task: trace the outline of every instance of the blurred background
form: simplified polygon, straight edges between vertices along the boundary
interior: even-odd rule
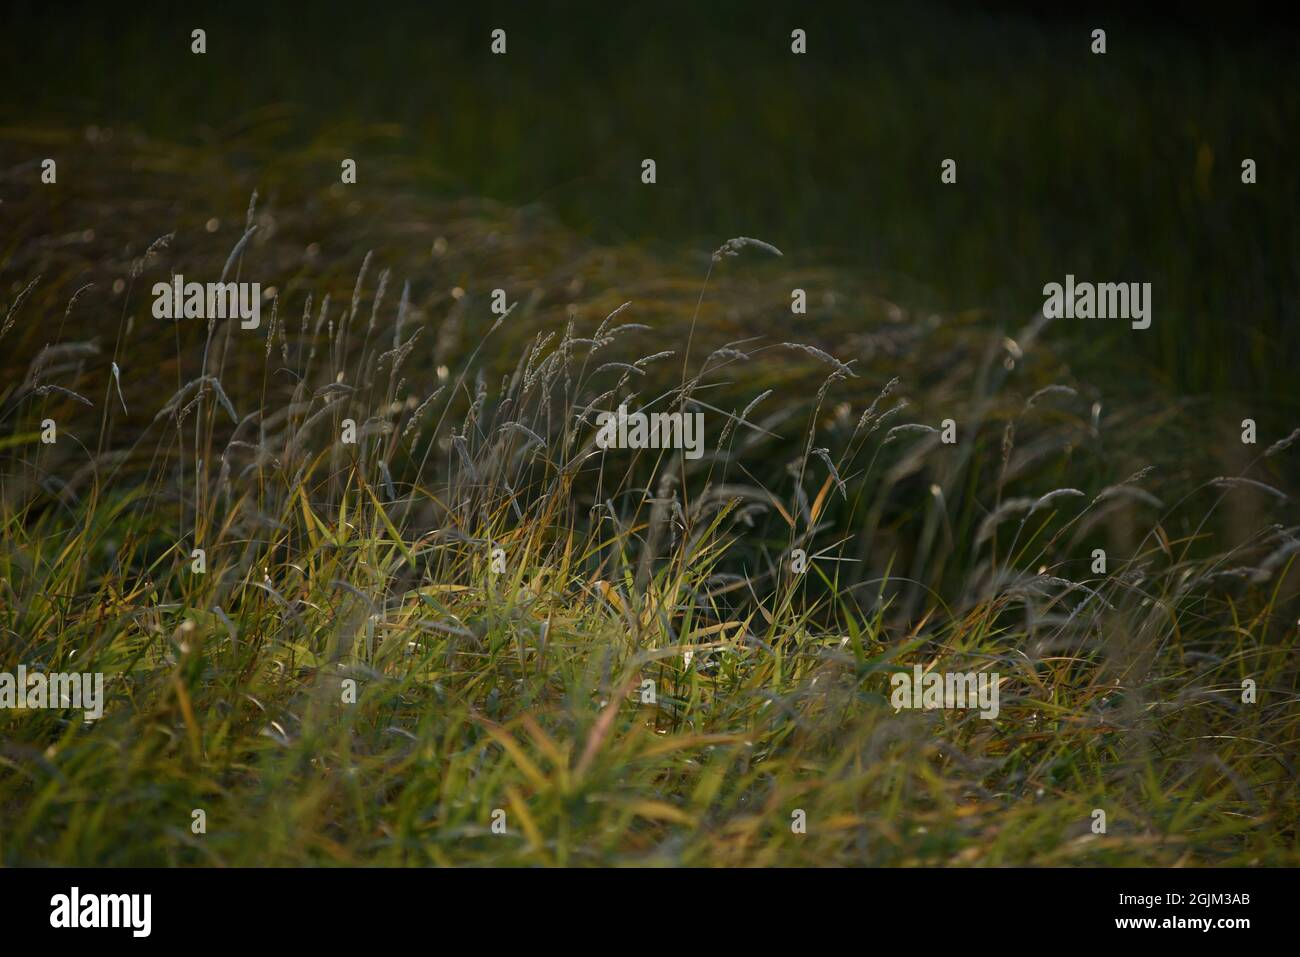
[[[1067,330],[1079,370],[1115,378],[1110,394],[1168,388],[1183,393],[1228,393],[1284,425],[1294,398],[1298,231],[1292,143],[1299,119],[1295,29],[1260,5],[1181,6],[1170,16],[1106,3],[1078,16],[1031,4],[779,4],[721,1],[702,4],[313,4],[307,11],[268,4],[151,5],[148,9],[24,2],[8,4],[0,69],[0,113],[4,126],[93,126],[217,149],[252,168],[280,150],[320,149],[322,182],[336,180],[339,155],[358,159],[360,183],[381,168],[438,197],[482,196],[521,206],[537,205],[595,242],[707,251],[731,235],[756,235],[784,249],[792,263],[853,269],[881,291],[918,309],[987,311],[992,323],[1020,324],[1041,305],[1043,284],[1073,273],[1081,280],[1152,282],[1155,322],[1139,334],[1122,322],[1080,321]],[[507,30],[508,55],[489,55],[489,33]],[[190,54],[190,30],[207,30],[207,56]],[[940,162],[958,162],[958,185],[940,186]],[[657,161],[658,185],[640,185],[640,162]],[[1249,156],[1258,164],[1258,184],[1241,183],[1241,161]],[[791,54],[790,31],[807,30],[808,54]],[[1107,54],[1089,52],[1095,27],[1107,29]]]

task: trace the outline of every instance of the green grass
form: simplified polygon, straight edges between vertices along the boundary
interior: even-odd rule
[[[1160,390],[1124,403],[1074,367],[1059,326],[910,308],[881,298],[866,279],[787,248],[781,260],[752,249],[710,264],[709,248],[660,253],[584,240],[544,216],[487,203],[444,203],[409,190],[401,168],[378,169],[366,191],[315,187],[316,152],[283,153],[253,176],[223,153],[122,137],[56,193],[7,198],[5,370],[0,397],[0,669],[103,670],[110,698],[103,718],[88,727],[73,711],[0,711],[0,862],[7,864],[910,865],[1297,864],[1294,455],[1276,428],[1241,446],[1234,407]],[[240,277],[276,287],[276,333],[230,325],[152,320],[150,286],[174,272],[215,279],[249,222],[260,227],[233,264]],[[590,408],[613,408],[626,395],[705,410],[709,453],[701,460],[594,449]],[[991,723],[968,711],[894,712],[888,675],[914,666],[1001,674],[1001,716]],[[9,132],[5,155],[70,141],[68,133]],[[956,420],[958,444],[898,425]],[[518,305],[504,321],[488,313],[489,290],[501,286]],[[817,289],[808,318],[790,318],[789,289]],[[823,556],[801,577],[789,570],[792,547]],[[60,423],[55,446],[36,439],[45,417]],[[337,441],[344,417],[360,426],[355,447]],[[1242,679],[1258,683],[1258,703],[1242,703]],[[1108,551],[1107,572],[1091,572],[1093,548]],[[206,573],[190,570],[193,547],[206,549]],[[1090,831],[1096,808],[1107,811],[1107,834]],[[505,572],[491,572],[492,548],[506,552]],[[391,350],[420,334],[399,366]]]

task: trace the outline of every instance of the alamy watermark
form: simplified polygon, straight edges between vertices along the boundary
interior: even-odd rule
[[[700,412],[690,413],[684,412],[662,413],[628,412],[625,405],[620,405],[616,413],[605,411],[598,414],[596,442],[601,449],[682,449],[686,459],[699,459],[703,453],[704,431],[704,415]]]
[[[83,894],[77,886],[73,886],[68,894],[56,894],[51,899],[50,926],[54,928],[129,928],[134,937],[141,938],[151,936],[151,895],[147,893],[119,894]]]
[[[260,325],[261,283],[235,282],[185,283],[183,275],[175,274],[171,283],[161,281],[155,284],[152,291],[155,298],[153,316],[160,319],[179,319],[184,318],[217,319],[238,318],[242,329],[256,329]]]
[[[916,664],[911,673],[904,671],[896,672],[891,677],[891,705],[896,709],[920,709],[927,710],[969,708],[979,708],[981,718],[995,720],[1000,712],[999,695],[999,674],[978,672],[925,672],[920,664]]]
[[[1107,283],[1075,282],[1074,274],[1067,274],[1064,285],[1054,282],[1047,283],[1042,290],[1044,298],[1043,315],[1046,319],[1067,318],[1129,319],[1133,329],[1147,329],[1151,323],[1151,282]]]
[[[30,671],[23,665],[18,665],[16,674],[0,671],[0,709],[59,709],[70,708],[84,710],[84,721],[94,721],[102,716],[104,701],[103,689],[104,673],[75,673]]]

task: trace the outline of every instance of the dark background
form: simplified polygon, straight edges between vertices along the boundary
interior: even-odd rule
[[[759,236],[783,248],[794,262],[833,265],[864,272],[887,294],[921,308],[988,310],[991,323],[1019,324],[1042,304],[1041,286],[1073,272],[1080,280],[1153,282],[1154,326],[1137,334],[1123,322],[1077,323],[1075,360],[1094,375],[1137,356],[1144,371],[1123,386],[1233,395],[1256,406],[1292,402],[1298,254],[1293,139],[1300,117],[1294,24],[1259,3],[1135,10],[1113,3],[1067,12],[1036,4],[427,4],[63,5],[12,3],[5,14],[0,113],[5,126],[96,124],[225,151],[254,167],[268,151],[321,147],[323,177],[337,177],[337,154],[357,158],[364,178],[381,165],[431,193],[540,205],[595,241],[705,250],[736,234]],[[638,182],[642,157],[656,158],[659,184],[650,190]],[[489,32],[498,25],[508,31],[508,56],[489,55]],[[938,167],[946,156],[958,160],[958,185],[940,186]],[[207,30],[208,54],[190,55],[190,30]],[[808,55],[790,54],[792,28],[808,31]],[[1240,183],[1241,158],[1258,162],[1258,185]],[[1108,30],[1108,54],[1090,53],[1090,31]]]

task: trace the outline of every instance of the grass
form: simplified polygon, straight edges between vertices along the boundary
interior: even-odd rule
[[[1061,329],[1031,317],[1004,328],[980,313],[917,313],[795,250],[662,253],[583,240],[541,214],[484,203],[445,203],[406,190],[401,170],[378,171],[366,192],[312,188],[310,149],[254,177],[207,151],[122,137],[57,193],[6,198],[4,386],[0,391],[0,666],[106,673],[106,715],[88,726],[75,711],[0,711],[0,863],[21,864],[768,865],[1296,865],[1295,454],[1284,430],[1242,446],[1231,405],[1161,392],[1121,404],[1073,368]],[[214,279],[224,269],[267,290],[262,327],[152,320],[150,286],[174,273]],[[617,405],[705,412],[709,452],[701,459],[594,448],[594,413]],[[1000,674],[1001,715],[891,708],[889,674],[915,666]],[[5,150],[24,154],[65,134],[8,132]],[[807,318],[791,321],[790,288],[817,289]],[[498,286],[516,306],[502,319],[487,308]],[[791,571],[792,548],[815,556],[807,573]],[[39,443],[44,418],[58,422],[58,443]],[[953,418],[959,441],[946,446],[935,430]],[[344,419],[357,423],[356,445],[339,442]],[[1257,682],[1258,702],[1242,702],[1243,678]],[[1106,811],[1107,833],[1092,833],[1093,810]]]

